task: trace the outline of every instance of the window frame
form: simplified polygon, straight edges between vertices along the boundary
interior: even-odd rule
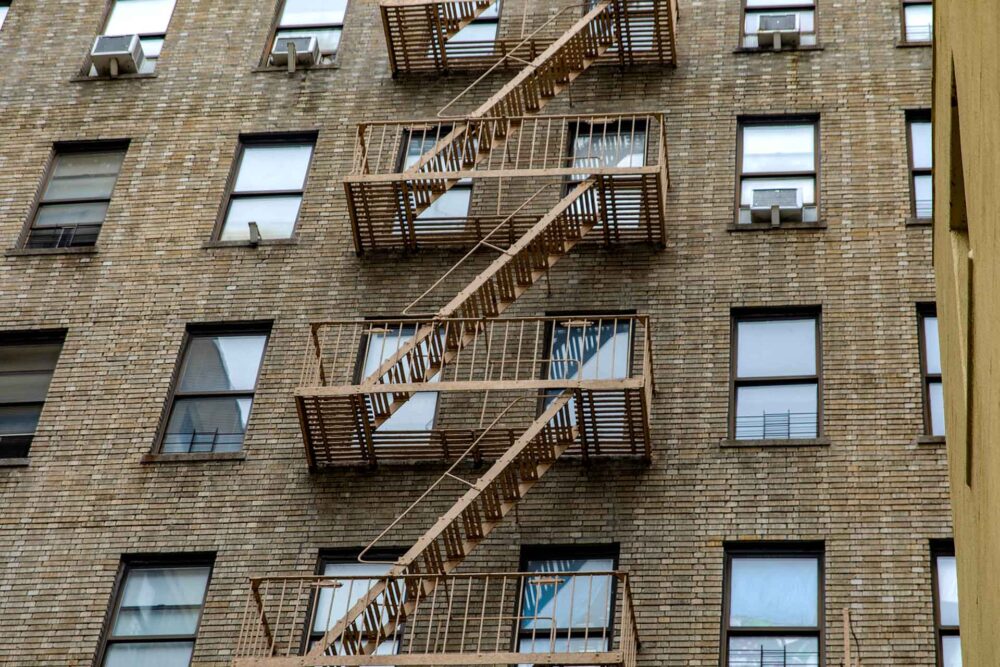
[[[910,224],[931,224],[933,220],[933,212],[928,216],[920,216],[917,207],[915,180],[917,176],[929,176],[933,178],[933,154],[932,158],[932,166],[928,168],[915,168],[914,163],[914,146],[912,134],[912,123],[932,123],[931,111],[924,109],[906,111],[905,119],[908,177],[909,181],[908,185],[910,198]],[[932,182],[932,195],[933,193],[933,180]]]
[[[170,27],[177,9],[176,0],[171,14],[163,33],[134,33],[140,38],[163,39],[163,45],[160,53],[155,59],[157,66],[162,56],[163,49],[166,45],[166,38],[170,31]],[[99,29],[95,37],[104,36],[117,0],[107,0]],[[80,73],[80,77],[85,80],[95,80],[110,79],[108,75],[91,75],[91,56],[88,48],[88,53]],[[139,72],[132,74],[119,74],[117,78],[152,78],[157,76],[155,65],[152,72]]]
[[[616,542],[603,543],[569,544],[565,543],[551,544],[530,544],[521,546],[518,569],[522,573],[528,573],[528,561],[535,560],[583,559],[592,558],[610,558],[612,562],[612,571],[618,571],[620,564],[620,544]],[[525,631],[521,626],[521,616],[524,597],[523,590],[528,584],[528,577],[524,576],[514,601],[513,626],[511,634],[511,651],[515,654],[519,653],[520,642]],[[609,596],[610,605],[606,629],[609,652],[615,639],[616,617],[620,612],[617,598],[618,582],[615,577],[611,577]],[[553,631],[562,637],[577,638],[604,629],[598,626],[577,629],[569,628],[569,633],[553,624]]]
[[[421,131],[419,126],[404,127],[395,166],[396,173],[404,173],[406,169],[406,162],[412,137]],[[465,191],[469,193],[469,206],[463,218],[467,220],[471,219],[472,204],[474,193],[474,182],[472,178],[461,178],[434,202],[438,201],[452,191]],[[438,138],[436,143],[452,132],[454,125],[444,123],[437,126],[436,134]],[[419,230],[416,222],[429,208],[413,219],[414,236],[419,236]],[[409,230],[400,230],[399,234],[404,237],[408,236]],[[431,220],[447,220],[452,218],[427,217]],[[420,159],[434,148],[433,147],[421,153]],[[430,126],[423,136],[428,136]]]
[[[122,174],[125,169],[131,139],[89,140],[65,142],[54,142],[50,148],[45,168],[34,197],[25,223],[16,241],[15,249],[31,252],[79,252],[97,248],[100,235],[111,211],[111,205]],[[96,239],[92,245],[74,246],[57,246],[32,248],[27,245],[34,227],[40,209],[48,203],[44,199],[45,193],[51,182],[60,155],[84,153],[112,152],[117,150],[123,151],[122,162],[108,198],[84,198],[69,200],[60,200],[52,203],[63,204],[71,204],[107,202],[108,208],[98,230]]]
[[[5,7],[7,11],[3,15],[0,19],[0,30],[1,32],[4,25],[5,25],[9,16],[9,13],[13,3],[13,0],[0,0],[0,7]]]
[[[348,21],[348,17],[352,1],[346,0],[344,8],[344,16],[341,23],[315,24],[289,27],[289,29],[327,29],[340,28],[341,34],[336,51],[331,54],[323,53],[321,48],[321,58],[330,58],[330,62],[311,65],[308,69],[333,68],[338,68],[341,54],[343,50],[343,37],[346,31],[345,27]],[[288,0],[276,0],[275,9],[264,51],[258,65],[258,70],[271,71],[285,71],[286,67],[271,65],[270,57],[278,31],[282,29],[281,20]]]
[[[908,39],[907,34],[906,7],[914,5],[931,5],[933,13],[933,0],[900,0],[899,13],[900,11],[900,22],[901,32],[899,44],[906,46],[929,46],[933,44],[933,17],[932,20],[932,30],[930,38],[926,40],[912,40]]]
[[[318,552],[314,574],[318,577],[329,576],[323,574],[326,564],[349,564],[358,563],[358,557],[365,550],[361,548],[338,548],[321,548]],[[303,656],[313,642],[321,638],[325,633],[317,633],[312,629],[315,622],[313,615],[319,599],[319,589],[310,595],[306,611],[305,626],[302,633],[301,649]],[[391,560],[396,561],[406,553],[407,549],[400,547],[381,547],[371,549],[365,557],[374,560]],[[405,632],[405,623],[397,630],[397,636],[401,647]]]
[[[95,667],[104,667],[109,647],[114,644],[191,642],[193,651],[196,646],[214,572],[216,554],[212,552],[177,552],[179,553],[123,554],[120,559],[101,631],[100,638],[94,660]],[[190,635],[139,635],[122,639],[115,639],[111,636],[119,614],[121,598],[130,572],[135,570],[159,568],[163,567],[208,567],[209,570],[194,633]]]
[[[941,624],[938,572],[938,559],[942,557],[955,557],[956,555],[953,539],[937,539],[930,542],[933,619],[935,633],[936,665],[940,667],[944,667],[944,661],[943,638],[947,636],[961,637],[960,626],[945,626]]]
[[[26,401],[7,403],[0,403],[0,407],[16,405],[21,406],[38,406],[40,410],[39,425],[51,388],[51,381],[55,379],[55,374],[58,369],[68,331],[64,329],[49,329],[45,330],[25,331],[21,330],[0,332],[0,347],[13,347],[21,345],[54,344],[58,342],[61,346],[60,352],[52,371],[49,389],[44,400],[40,403],[36,401]],[[37,425],[35,431],[30,434],[24,434],[0,435],[0,444],[6,438],[10,438],[14,441],[10,446],[23,447],[23,456],[16,456],[6,457],[2,455],[4,449],[0,447],[0,462],[15,460],[27,457],[30,453],[30,449],[37,432]],[[4,371],[0,370],[0,376],[6,375]]]
[[[218,452],[213,450],[206,452],[167,452],[163,450],[166,432],[177,398],[186,398],[237,397],[251,395],[251,407],[247,417],[247,425],[239,452],[245,452],[245,441],[250,429],[254,406],[272,334],[273,321],[251,321],[247,322],[199,324],[190,324],[186,326],[179,352],[175,360],[171,380],[154,443],[152,454],[161,456],[196,457],[207,455],[231,455],[237,452]],[[254,391],[233,391],[177,393],[183,365],[193,339],[203,337],[253,335],[264,335],[264,347],[254,384]]]
[[[816,637],[818,642],[818,666],[822,667],[826,664],[825,639],[825,543],[820,541],[782,541],[730,542],[723,543],[724,554],[723,573],[723,597],[720,646],[720,667],[727,667],[729,655],[729,639],[734,636],[779,636]],[[731,615],[732,563],[735,558],[798,558],[802,557],[816,558],[818,565],[817,600],[817,625],[815,630],[803,627],[731,626]]]
[[[793,306],[789,307],[732,308],[730,318],[730,352],[728,436],[731,441],[737,441],[737,388],[744,386],[765,386],[777,384],[817,384],[816,429],[816,436],[811,438],[789,438],[785,439],[763,438],[738,440],[738,442],[750,444],[775,440],[781,443],[793,443],[800,440],[812,441],[824,438],[824,418],[823,409],[824,397],[822,335],[822,306]],[[739,343],[738,326],[741,321],[767,321],[812,318],[815,323],[816,374],[812,376],[776,376],[756,377],[740,380],[738,376]]]
[[[222,235],[225,229],[226,220],[234,198],[297,196],[301,197],[299,210],[288,237],[272,239],[261,238],[257,245],[277,245],[296,242],[299,224],[301,219],[301,208],[305,201],[305,194],[309,185],[309,179],[315,157],[319,134],[317,130],[267,133],[251,133],[239,135],[231,162],[231,169],[226,181],[219,211],[209,244],[211,246],[254,246],[253,242],[246,240],[223,240]],[[302,144],[311,143],[312,147],[301,190],[275,190],[235,192],[235,187],[242,165],[246,147]]]
[[[924,435],[930,437],[944,437],[933,435],[930,393],[930,385],[934,382],[942,383],[942,373],[928,373],[925,325],[926,319],[930,317],[937,318],[936,304],[932,303],[917,304],[918,338],[922,392],[922,407],[924,431]]]
[[[792,2],[787,6],[768,8],[748,8],[746,0],[740,0],[739,44],[736,50],[749,52],[768,51],[767,48],[745,46],[745,38],[751,35],[746,32],[746,18],[748,13],[765,12],[770,12],[774,10],[785,10],[790,12],[813,11],[813,32],[803,34],[811,34],[815,36],[816,44],[806,45],[801,45],[788,49],[782,48],[782,51],[816,50],[820,48],[818,37],[819,15],[818,0],[800,0]]]
[[[504,6],[508,0],[494,0],[498,5],[498,9],[496,17],[482,18],[482,14],[478,16],[469,23],[466,27],[473,25],[482,25],[489,24],[495,26],[494,37],[491,43],[493,45],[488,54],[473,54],[473,57],[483,55],[492,55],[496,48],[497,41],[501,39],[500,34],[500,23],[503,16]],[[449,58],[457,58],[460,62],[463,56],[459,55],[448,55]],[[445,43],[445,48],[447,51],[447,45],[452,42],[450,37]],[[457,44],[470,43],[468,42],[457,42]]]
[[[587,127],[593,130],[594,127],[616,128],[613,133],[620,136],[627,132],[634,137],[641,130],[643,140],[642,167],[648,166],[650,149],[649,125],[645,116],[639,115],[629,119],[620,119],[607,122],[577,121],[569,121],[567,125],[567,133],[565,155],[566,167],[572,169],[579,158],[575,155],[576,141],[581,135],[580,131],[582,127]],[[563,197],[567,194],[584,179],[573,180],[573,175],[567,175],[564,179],[565,183]],[[613,132],[609,128],[601,135],[606,137]],[[630,130],[621,130],[625,124],[632,125]],[[590,137],[596,136],[591,131]]]
[[[756,178],[814,178],[816,222],[782,222],[777,229],[811,229],[824,228],[821,189],[821,133],[820,129],[821,119],[818,113],[767,115],[742,115],[737,117],[736,172],[734,199],[734,213],[731,229],[742,230],[752,230],[775,229],[770,223],[761,222],[739,223],[743,177]],[[745,175],[743,169],[744,129],[749,126],[803,125],[812,123],[814,134],[814,159],[812,172],[764,172]]]

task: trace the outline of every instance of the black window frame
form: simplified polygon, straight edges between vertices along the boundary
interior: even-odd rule
[[[936,305],[932,303],[924,303],[917,306],[918,335],[920,367],[922,390],[922,398],[924,435],[931,437],[944,437],[933,433],[930,388],[932,383],[942,383],[942,373],[928,373],[928,353],[925,326],[928,318],[937,319]]]
[[[900,21],[901,29],[900,44],[907,46],[930,46],[933,42],[933,18],[932,21],[932,31],[930,37],[925,40],[912,40],[908,38],[907,33],[906,8],[909,6],[920,5],[925,5],[933,7],[933,0],[900,0]]]
[[[301,217],[301,209],[305,201],[305,194],[309,185],[309,179],[315,157],[318,140],[318,131],[298,131],[296,132],[256,133],[241,134],[238,139],[220,208],[211,238],[213,244],[230,245],[251,245],[251,241],[222,239],[230,209],[234,200],[257,197],[257,198],[299,196],[300,206],[288,237],[260,239],[259,245],[285,243],[296,238]],[[275,190],[235,191],[235,186],[240,174],[245,154],[247,148],[266,146],[302,146],[308,144],[312,146],[301,189],[285,190]]]
[[[953,539],[939,539],[930,541],[931,564],[931,578],[933,614],[935,633],[936,663],[937,667],[944,667],[943,637],[952,636],[961,637],[960,626],[948,626],[942,625],[940,614],[940,604],[938,570],[938,559],[942,557],[955,557],[956,555]]]
[[[121,556],[94,661],[95,667],[103,667],[109,647],[114,644],[137,643],[156,643],[191,642],[193,651],[197,646],[197,641],[208,598],[208,594],[214,573],[216,554],[212,552],[181,552],[177,553],[159,553],[125,554]],[[120,609],[120,604],[129,573],[135,570],[165,568],[209,568],[197,622],[193,633],[189,635],[138,635],[121,638],[113,638],[112,634]]]
[[[17,248],[28,250],[71,252],[75,249],[95,248],[100,234],[107,221],[107,217],[127,159],[131,139],[111,139],[111,140],[56,142],[52,145],[42,179],[31,207],[28,218],[17,241]],[[61,156],[85,153],[112,153],[119,151],[122,155],[121,163],[110,193],[108,197],[86,197],[46,201],[45,193],[50,185]],[[30,245],[39,212],[47,205],[88,204],[92,203],[106,203],[108,208],[100,224],[75,224],[62,227],[40,228],[60,230],[60,237],[54,245]],[[73,243],[80,228],[96,228],[93,232],[93,238],[90,242]],[[73,230],[66,244],[62,244],[65,230]]]
[[[190,324],[186,327],[179,353],[176,360],[167,399],[160,422],[153,451],[156,455],[188,456],[221,453],[216,451],[214,439],[211,451],[167,452],[163,450],[167,434],[167,428],[178,398],[213,398],[218,397],[251,398],[251,408],[247,418],[247,425],[239,451],[244,451],[245,443],[253,415],[253,409],[271,338],[273,322],[269,321],[204,324]],[[192,340],[198,338],[218,336],[244,336],[247,335],[263,335],[265,339],[263,351],[252,391],[179,392],[178,388],[181,380],[181,374]],[[220,452],[226,454],[231,452]]]
[[[446,123],[432,125],[423,130],[415,125],[404,128],[400,143],[400,148],[396,160],[396,173],[402,173],[407,169],[406,162],[411,142],[418,133],[425,140],[432,136],[436,138],[435,144],[453,131],[453,125]],[[469,193],[469,206],[463,217],[453,219],[470,219],[474,189],[474,181],[470,178],[463,178],[455,182],[441,197],[453,191],[465,191]],[[413,220],[415,241],[420,235],[420,230],[417,224],[418,215]],[[421,152],[419,160],[433,150],[433,146]],[[454,218],[429,217],[426,220],[450,220]],[[409,235],[409,230],[398,230],[404,237]]]
[[[281,22],[288,0],[277,0],[276,8],[266,43],[265,49],[259,64],[259,69],[284,70],[284,67],[277,67],[270,64],[270,58],[278,32],[284,29],[291,30],[325,30],[338,29],[340,33],[336,50],[331,52],[321,50],[321,58],[328,58],[329,62],[321,62],[311,65],[310,69],[323,68],[333,68],[337,67],[342,50],[345,31],[352,0],[345,0],[343,20],[338,23],[320,23],[282,27]]]
[[[612,571],[617,571],[620,563],[620,543],[608,543],[568,544],[534,544],[521,546],[519,564],[519,571],[526,574],[522,579],[520,590],[514,600],[513,627],[511,634],[512,653],[519,653],[520,644],[524,634],[530,635],[532,630],[522,628],[521,617],[525,598],[524,589],[530,584],[528,575],[528,562],[535,560],[548,560],[600,558],[610,558],[612,562]],[[609,647],[605,650],[610,651],[615,638],[615,622],[617,614],[621,612],[617,603],[617,578],[611,577],[609,596],[608,623],[606,627],[572,628],[567,632],[555,626],[553,631],[560,637],[581,638],[588,634],[591,638],[598,632],[606,632]]]
[[[24,345],[53,344],[59,343],[61,347],[59,355],[51,372],[51,378],[55,378],[68,330],[62,329],[49,330],[0,332],[0,347],[14,347]],[[37,433],[37,429],[30,434],[0,435],[0,461],[14,459],[25,458],[29,455],[31,445]],[[0,407],[13,406],[24,406],[37,407],[44,412],[44,407],[48,400],[48,390],[44,401],[22,401],[2,403]],[[0,375],[4,375],[9,373],[0,369]],[[13,451],[8,456],[8,448]],[[42,371],[29,371],[37,374]]]
[[[824,417],[823,410],[824,396],[822,336],[822,306],[797,306],[793,307],[734,308],[731,312],[730,333],[729,416],[728,431],[730,440],[737,440],[737,395],[739,387],[748,386],[762,386],[788,384],[817,384],[816,424],[816,436],[808,438],[773,438],[765,437],[739,440],[748,443],[778,440],[784,442],[802,440],[815,440],[824,437]],[[738,327],[739,323],[745,321],[767,321],[805,319],[814,319],[815,330],[816,374],[809,376],[771,376],[740,379],[738,373],[739,336]]]
[[[723,597],[720,648],[720,667],[727,667],[729,658],[729,639],[735,636],[816,637],[818,644],[818,666],[823,667],[825,662],[825,544],[821,541],[762,541],[752,542],[728,541],[723,544],[724,555],[723,572]],[[739,626],[731,626],[731,615],[732,563],[735,558],[759,558],[763,559],[800,558],[816,558],[818,565],[817,600],[817,625],[815,629],[802,627]]]
[[[170,27],[177,9],[176,5],[179,0],[175,0],[171,13],[164,31],[152,33],[131,33],[137,35],[140,40],[147,39],[158,39],[163,40],[165,46]],[[104,36],[116,4],[119,0],[108,0],[104,12],[98,36]],[[156,57],[152,58],[144,54],[144,59],[156,61],[151,72],[138,72],[134,74],[120,74],[118,78],[152,77],[156,76],[155,70],[162,56],[162,47],[161,52]],[[91,75],[91,58],[89,52],[81,72],[81,76],[90,79],[107,79],[109,76]]]
[[[926,176],[933,177],[933,166],[928,168],[915,168],[914,163],[914,148],[912,132],[913,123],[932,123],[931,111],[924,109],[919,110],[911,110],[906,112],[906,126],[907,158],[909,182],[910,208],[910,223],[929,224],[933,222],[933,210],[930,215],[924,216],[919,214],[919,203],[916,198],[916,186],[915,181],[918,176]],[[932,186],[932,198],[933,196],[933,184]]]

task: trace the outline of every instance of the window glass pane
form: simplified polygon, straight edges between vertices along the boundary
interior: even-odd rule
[[[438,396],[436,392],[416,392],[385,422],[376,430],[381,431],[426,431],[433,428]],[[388,327],[381,330],[373,329],[369,334],[365,360],[362,368],[363,378],[367,377],[376,372],[383,362],[391,357],[412,339],[416,330],[415,325]],[[439,376],[434,376],[430,381],[436,381]]]
[[[4,22],[6,17],[9,10],[9,5],[4,4],[0,4],[0,28],[2,28]]]
[[[737,378],[788,376],[807,376],[816,374],[816,320],[812,318],[801,319],[747,320],[738,321]]]
[[[466,26],[448,40],[448,44],[475,42],[483,42],[492,43],[496,38],[498,24],[494,22],[475,22]]]
[[[810,10],[803,11],[799,10],[794,12],[788,11],[775,11],[747,12],[745,18],[745,32],[748,34],[753,34],[759,31],[760,16],[779,15],[793,13],[798,15],[799,19],[799,31],[802,33],[811,33],[815,31],[814,22],[814,12]],[[805,45],[806,39],[801,41]]]
[[[39,207],[33,226],[35,228],[63,227],[77,225],[99,225],[103,223],[108,206],[107,202],[98,202],[94,203],[68,204],[46,204]]]
[[[818,623],[818,596],[819,564],[816,558],[803,557],[799,558],[732,558],[730,602],[730,625],[734,627],[816,627]]]
[[[0,403],[44,402],[52,375],[52,371],[30,372],[24,372],[8,374],[0,371]]]
[[[929,374],[941,374],[940,351],[938,329],[938,321],[936,316],[926,316],[923,318],[924,332],[925,356],[926,372]]]
[[[109,35],[150,34],[165,34],[176,0],[116,0],[106,27],[104,34]]]
[[[932,135],[931,122],[910,122],[913,167],[917,169],[928,169],[932,168]]]
[[[741,206],[752,206],[754,201],[753,195],[755,190],[794,189],[798,191],[797,202],[805,206],[816,204],[815,191],[815,178],[811,177],[802,178],[743,178],[741,182]]]
[[[915,216],[922,218],[929,218],[933,216],[933,181],[931,175],[916,175],[913,180],[915,207]]]
[[[43,199],[49,201],[68,199],[97,198],[110,198],[114,186],[124,157],[124,151],[102,151],[104,152],[64,153],[56,157],[51,178],[47,186]]]
[[[241,450],[253,399],[249,397],[220,397],[216,398],[176,398],[164,436],[162,450],[166,453],[219,452],[232,452]]]
[[[436,200],[415,219],[417,220],[466,218],[469,212],[472,192],[470,188],[454,188],[447,191]]]
[[[193,336],[190,340],[181,371],[181,380],[178,387],[178,391],[254,391],[267,337],[262,334],[249,335]]]
[[[282,190],[299,190],[303,188],[313,147],[311,144],[298,144],[294,145],[249,145],[244,147],[238,174],[234,188],[234,192],[250,192]]]
[[[143,38],[140,40],[144,55],[144,59],[139,72],[142,73],[150,73],[155,70],[156,60],[160,55],[164,39],[160,38]]]
[[[812,172],[815,168],[814,156],[815,126],[811,123],[787,125],[748,125],[743,128],[743,173],[778,172],[789,172],[793,171]]]
[[[578,127],[573,146],[573,168],[598,167],[617,167],[624,168],[645,166],[646,128],[638,124],[621,127],[615,125],[590,125]]]
[[[209,567],[132,568],[127,575],[112,636],[119,637],[170,635],[193,635],[196,631],[200,612],[210,571]]]
[[[942,436],[946,435],[943,393],[943,387],[941,382],[932,382],[928,384],[928,394],[931,422],[931,435]]]
[[[814,637],[729,637],[728,667],[816,667],[820,666],[818,640]]]
[[[554,627],[566,629],[603,628],[608,625],[613,604],[612,593],[612,576],[578,576],[563,577],[553,576],[525,577],[521,629],[549,629]],[[614,570],[614,561],[610,558],[591,558],[587,559],[558,559],[529,561],[526,568],[530,572],[548,573],[595,572],[608,572]]]
[[[140,665],[144,667],[189,667],[193,651],[193,642],[168,642],[161,643],[144,642],[140,643],[113,644],[108,647],[103,667],[135,667]]]
[[[942,636],[943,667],[962,667],[962,657],[961,652],[960,637],[956,635]]]
[[[548,372],[549,379],[579,378],[584,379],[620,379],[628,377],[631,348],[632,320],[589,320],[582,318],[575,322],[557,324],[554,329]]]
[[[321,587],[316,603],[316,609],[313,633],[322,633],[331,627],[344,617],[349,609],[366,595],[377,582],[377,579],[344,580],[340,581],[341,587]],[[391,569],[392,564],[345,562],[329,562],[324,564],[322,575],[330,577],[376,577],[384,575]],[[390,643],[390,648],[395,648]]]
[[[327,55],[335,53],[338,49],[342,31],[341,28],[308,28],[306,29],[281,29],[277,32],[276,37],[293,37],[316,36],[321,53]]]
[[[36,431],[39,418],[42,408],[41,406],[0,406],[0,436],[21,435],[31,435]]]
[[[816,438],[817,434],[817,384],[793,384],[785,385],[744,386],[737,389],[736,439]]]
[[[62,343],[46,343],[42,344],[12,345],[0,345],[0,373],[20,371],[28,371],[53,370],[57,363],[62,347]]]
[[[281,27],[312,25],[319,25],[342,24],[344,19],[347,4],[347,0],[286,0],[280,22]]]
[[[299,194],[288,196],[241,197],[231,199],[221,234],[220,241],[245,241],[250,239],[249,222],[256,222],[261,239],[284,239],[292,237],[302,198]]]
[[[477,20],[492,19],[498,19],[501,3],[499,0],[491,5],[479,15]]]
[[[944,626],[959,626],[958,587],[956,565],[956,558],[952,556],[937,556],[937,571],[938,593],[940,624]]]
[[[905,14],[905,36],[907,41],[930,41],[932,37],[933,27],[933,11],[931,2],[926,4],[918,4],[906,5],[904,10]]]

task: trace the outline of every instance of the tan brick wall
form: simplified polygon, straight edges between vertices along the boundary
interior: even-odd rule
[[[295,74],[255,71],[273,14],[273,0],[178,0],[155,79],[72,82],[99,27],[105,0],[15,0],[0,37],[0,247],[12,248],[24,225],[54,141],[93,138],[132,139],[96,254],[0,257],[0,329],[66,327],[69,331],[27,468],[0,469],[0,665],[90,665],[122,553],[215,550],[217,559],[195,655],[196,665],[226,665],[234,644],[249,574],[312,573],[319,548],[363,546],[434,478],[434,470],[308,474],[292,398],[310,321],[397,312],[456,260],[456,253],[355,257],[341,181],[350,168],[355,125],[364,119],[431,116],[473,78],[391,78],[375,0],[351,0],[338,68]],[[651,466],[560,464],[475,557],[475,567],[516,568],[520,543],[618,541],[622,565],[633,577],[644,665],[718,665],[724,539],[825,540],[828,665],[840,660],[839,609],[852,604],[865,665],[934,665],[928,539],[951,535],[944,447],[913,444],[922,427],[915,302],[934,300],[929,229],[904,226],[909,207],[904,110],[929,107],[931,50],[897,48],[899,10],[896,0],[818,2],[819,51],[737,55],[739,4],[736,0],[680,1],[677,70],[591,71],[549,108],[554,112],[667,111],[671,167],[666,250],[578,248],[552,272],[551,297],[538,287],[511,312],[528,316],[570,307],[631,308],[653,316],[657,389],[653,419],[655,460]],[[721,449],[727,423],[730,307],[793,304],[822,305],[826,447]],[[187,322],[274,320],[242,462],[146,464]],[[811,112],[821,116],[823,230],[735,233],[727,230],[733,216],[736,114]],[[240,132],[320,131],[294,245],[207,249]],[[405,547],[448,505],[442,497],[389,541]],[[475,94],[482,100],[507,78],[499,75]],[[450,282],[442,297],[459,290],[471,269]]]

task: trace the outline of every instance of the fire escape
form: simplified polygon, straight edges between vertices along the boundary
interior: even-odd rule
[[[385,0],[381,8],[393,73],[520,67],[512,80],[472,113],[458,117],[367,123],[358,128],[354,167],[345,184],[357,253],[456,246],[468,249],[467,258],[490,250],[499,256],[437,312],[391,319],[315,323],[296,399],[310,470],[403,465],[423,460],[451,463],[443,478],[460,481],[468,490],[386,573],[376,577],[269,577],[254,579],[234,662],[238,666],[532,664],[635,665],[638,639],[627,576],[619,572],[460,574],[454,571],[562,456],[586,462],[612,457],[647,460],[651,457],[652,345],[648,319],[640,315],[508,317],[503,313],[579,243],[664,245],[664,206],[669,173],[662,113],[542,115],[543,108],[592,65],[674,65],[674,0],[595,0],[571,16],[561,10],[518,38],[497,37],[490,45],[453,39],[495,5],[490,1]],[[467,463],[489,465],[474,484],[452,473]]]

